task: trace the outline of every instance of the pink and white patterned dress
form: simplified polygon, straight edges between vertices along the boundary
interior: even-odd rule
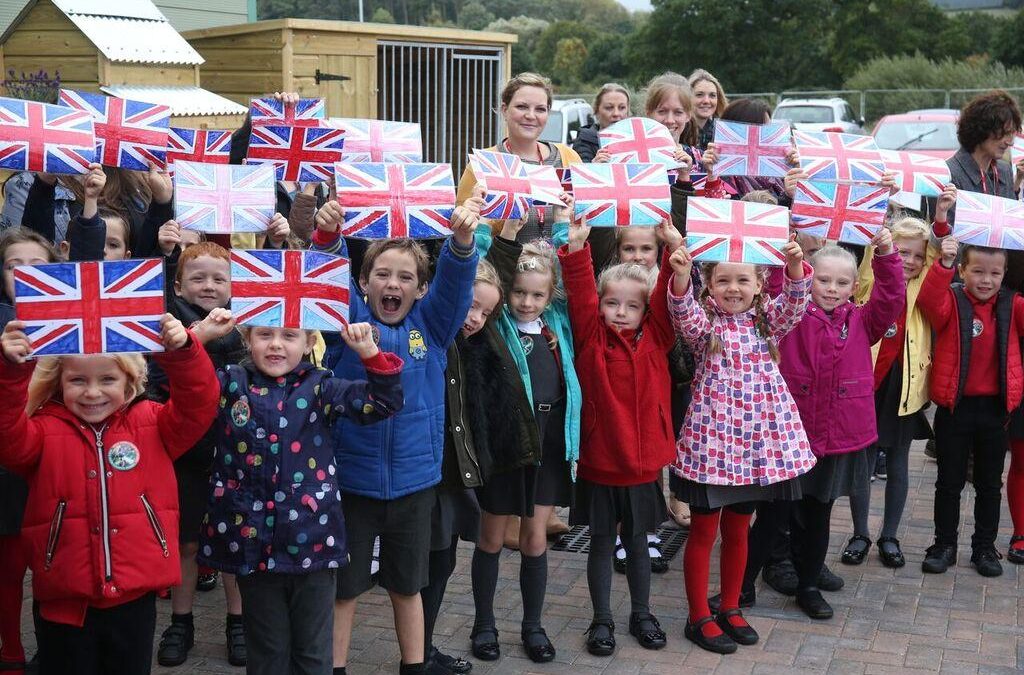
[[[776,364],[772,359],[766,340],[756,333],[754,309],[736,315],[723,311],[712,300],[710,313],[693,297],[693,284],[683,297],[673,295],[670,283],[668,303],[674,329],[691,348],[697,360],[690,405],[677,446],[677,458],[672,470],[680,477],[699,484],[722,486],[770,485],[794,478],[809,471],[815,462],[796,404]],[[786,278],[783,292],[765,308],[775,341],[794,328],[806,310],[812,277],[808,272],[801,281]],[[723,348],[721,353],[711,354],[707,348],[712,334],[716,334]]]

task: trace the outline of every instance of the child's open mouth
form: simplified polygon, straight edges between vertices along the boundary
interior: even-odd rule
[[[399,310],[401,303],[401,298],[393,295],[384,295],[381,300],[381,305],[384,310],[390,313],[396,312]]]

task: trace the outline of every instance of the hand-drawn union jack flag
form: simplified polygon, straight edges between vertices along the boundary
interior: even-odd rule
[[[718,155],[718,161],[715,167],[715,173],[721,176],[737,175],[742,176],[783,177],[790,168],[786,160],[792,141],[789,122],[776,122],[760,125],[752,125],[729,121],[719,120],[715,122],[714,137],[715,149]]]
[[[331,177],[334,163],[340,161],[345,138],[343,130],[323,127],[273,126],[258,126],[252,129],[246,164],[270,164],[276,167],[276,180],[310,182],[323,182]]]
[[[211,164],[227,164],[230,158],[231,132],[227,131],[177,128],[171,127],[169,131],[166,155],[167,172],[173,176],[173,163],[178,160]]]
[[[469,156],[470,165],[477,182],[484,185],[486,192],[480,216],[497,220],[518,219],[525,218],[533,203],[530,176],[525,165],[517,155],[485,150],[474,150]]]
[[[885,171],[885,164],[873,138],[869,136],[828,132],[798,131],[794,131],[794,138],[799,156],[800,165],[812,181],[879,183]]]
[[[880,150],[881,154],[887,170],[895,174],[896,183],[901,190],[927,196],[936,197],[940,195],[944,187],[951,182],[951,173],[944,159],[919,153],[884,150]]]
[[[422,136],[420,124],[416,123],[361,119],[339,118],[332,118],[327,121],[328,126],[342,129],[345,135],[344,150],[341,161],[347,163],[387,162],[406,163],[422,163],[423,159]]]
[[[883,226],[889,199],[889,188],[863,184],[844,184],[801,181],[797,183],[792,205],[792,217],[793,227],[808,234],[834,241],[846,242],[866,246]]]
[[[301,99],[295,104],[285,105],[282,101],[272,98],[251,99],[250,116],[252,126],[272,125],[277,126],[285,125],[289,126],[312,127],[322,126],[322,121],[325,116],[325,107],[324,100],[319,98]]]
[[[577,164],[572,167],[571,177],[575,202],[575,215],[577,219],[586,219],[588,225],[612,227],[639,226],[655,226],[670,217],[671,208],[670,187],[666,180],[666,167],[661,164],[606,164]]]
[[[657,121],[646,118],[631,117],[612,124],[599,132],[600,147],[610,153],[612,163],[658,163],[670,167],[677,167],[678,163],[675,159],[676,144],[667,127]]]
[[[1011,199],[965,191],[958,191],[955,213],[955,221],[952,235],[961,243],[1004,249],[1024,250],[1024,203]]]
[[[61,89],[60,94],[60,104],[90,113],[94,119],[97,161],[106,166],[146,171],[151,163],[159,167],[164,167],[171,110],[168,106],[73,90]]]
[[[0,98],[0,168],[15,171],[44,172],[58,174],[87,174],[89,164],[96,161],[96,142],[93,118],[89,113],[61,106],[10,98]]]
[[[688,200],[686,221],[687,231],[686,246],[695,260],[718,262],[731,262],[770,265],[784,265],[786,260],[782,250],[789,238],[789,209],[761,203],[693,197]]]
[[[451,234],[450,223],[455,201],[455,188],[451,166],[447,164],[391,164],[377,163],[349,164],[337,163],[335,167],[336,185],[338,200],[345,210],[345,221],[342,228],[342,235],[369,239],[410,238],[441,238]]]
[[[14,270],[16,317],[27,324],[25,331],[32,344],[34,356],[73,355],[104,353],[155,352],[164,350],[160,335],[160,319],[164,312],[164,281],[163,262],[158,258],[114,261],[49,264],[19,267]]]
[[[350,268],[348,259],[316,251],[286,250],[267,250],[231,250],[232,299],[231,309],[237,323],[245,325],[297,328],[308,330],[341,331],[348,324]]]
[[[175,219],[182,228],[213,233],[262,232],[266,230],[275,212],[276,198],[273,168],[267,165],[248,166],[238,165],[204,164],[178,160],[174,177],[174,205]]]

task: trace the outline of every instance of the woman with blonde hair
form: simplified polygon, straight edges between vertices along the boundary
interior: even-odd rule
[[[701,151],[705,150],[714,138],[715,119],[720,117],[728,104],[727,98],[718,79],[706,70],[696,69],[689,75],[688,82],[693,92],[694,102],[694,114],[691,120],[691,124],[696,134],[696,145]]]
[[[600,130],[630,116],[631,97],[629,91],[624,86],[614,83],[607,83],[601,87],[595,98],[593,109],[595,118],[593,123],[580,129],[572,147],[584,162],[592,162],[600,147],[599,136]]]

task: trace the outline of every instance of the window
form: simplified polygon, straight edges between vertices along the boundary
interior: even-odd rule
[[[857,120],[852,109],[848,103],[844,103],[842,107],[842,121],[850,122],[854,124]]]
[[[830,105],[794,105],[792,106],[782,106],[776,109],[773,119],[778,120],[785,120],[797,123],[830,123],[834,121],[834,111]]]

